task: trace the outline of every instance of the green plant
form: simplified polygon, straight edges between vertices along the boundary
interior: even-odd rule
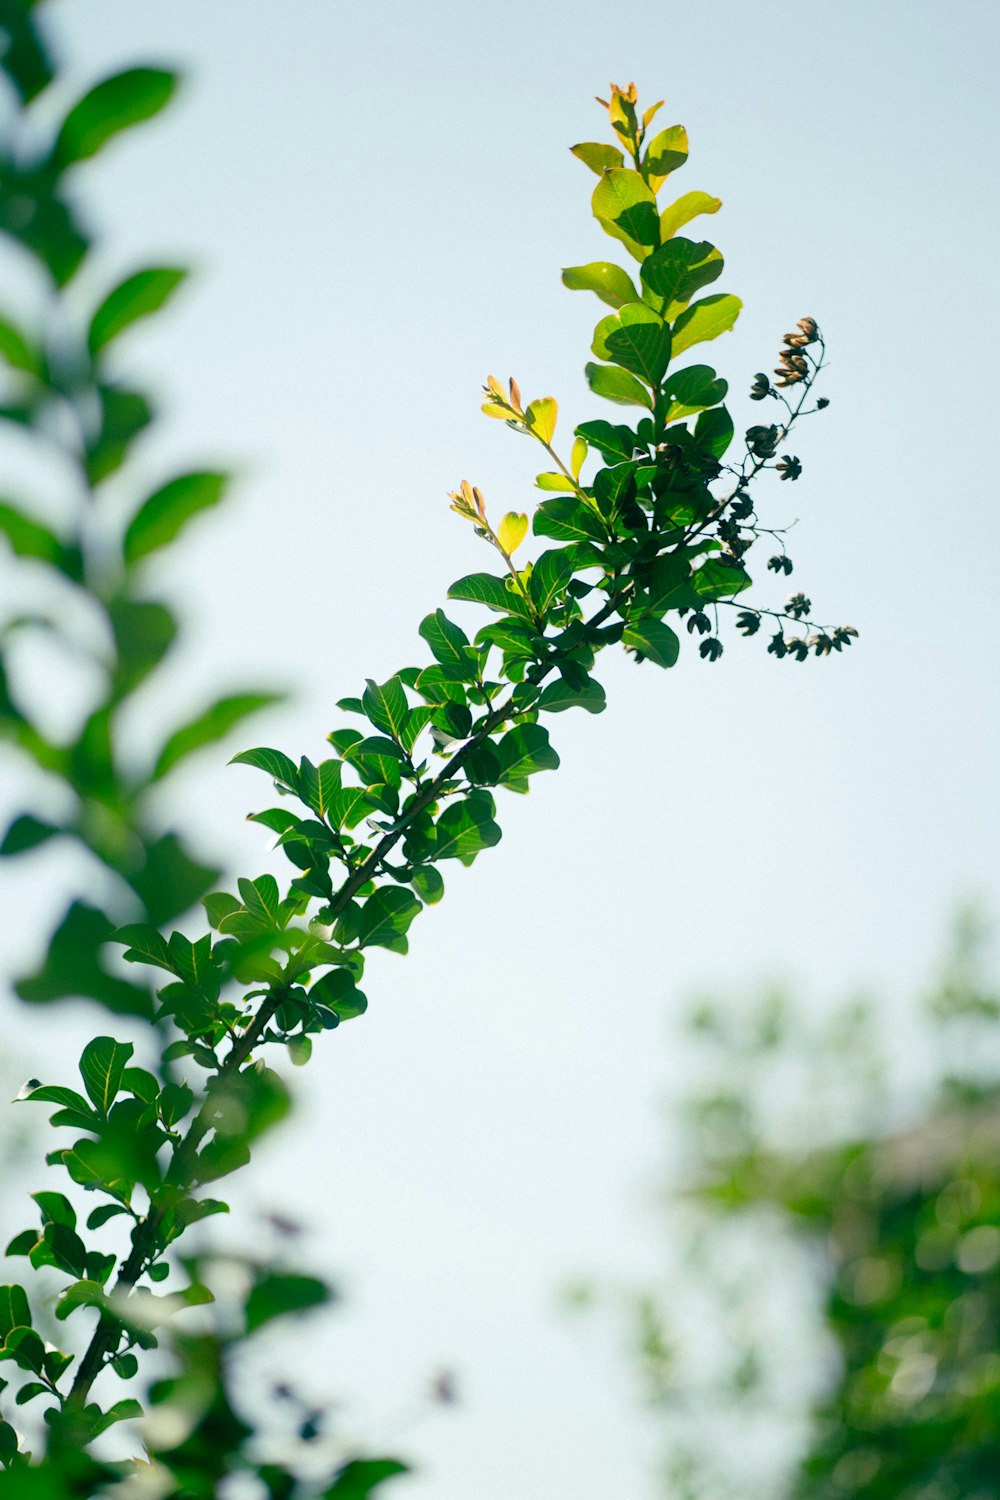
[[[597,325],[588,377],[594,393],[640,413],[636,423],[583,422],[565,459],[555,449],[557,402],[488,380],[483,411],[540,444],[553,467],[540,475],[532,531],[545,547],[532,563],[514,563],[530,520],[511,510],[493,525],[480,489],[462,482],[451,503],[502,560],[500,573],[473,573],[451,586],[450,599],[485,606],[495,617],[471,638],[439,608],[419,626],[432,662],[406,668],[337,705],[353,721],[330,732],[331,755],[319,763],[261,747],[234,757],[271,777],[280,801],[252,816],[274,835],[294,870],[284,887],[269,873],[205,895],[212,874],[185,863],[186,881],[154,869],[141,815],[146,789],[190,749],[216,738],[265,695],[228,699],[168,738],[155,766],[135,785],[115,762],[111,736],[118,706],[165,654],[174,628],[167,608],[138,591],[142,565],[222,493],[221,475],[182,475],[145,500],[125,528],[63,540],[25,513],[10,511],[3,529],[16,552],[48,563],[104,610],[115,646],[107,696],[71,747],[50,746],[8,693],[4,723],[14,743],[69,786],[89,818],[68,828],[123,877],[141,905],[115,935],[127,958],[166,975],[154,999],[100,964],[110,921],[54,939],[44,976],[20,985],[23,999],[79,993],[152,1022],[160,1034],[155,1072],[132,1066],[132,1045],[100,1035],[82,1053],[81,1090],[32,1080],[23,1097],[59,1106],[52,1123],[79,1136],[48,1159],[101,1203],[86,1220],[89,1235],[127,1222],[130,1243],[102,1252],[79,1231],[75,1205],[61,1192],[35,1194],[43,1223],[16,1235],[7,1252],[66,1275],[55,1318],[97,1316],[80,1355],[44,1349],[23,1287],[6,1289],[0,1353],[25,1378],[14,1400],[46,1402],[47,1457],[30,1468],[11,1425],[0,1425],[0,1459],[11,1477],[6,1494],[43,1473],[48,1497],[136,1478],[134,1463],[95,1457],[93,1442],[114,1422],[139,1416],[139,1402],[95,1400],[97,1380],[136,1378],[140,1354],[165,1336],[178,1373],[149,1390],[153,1413],[182,1412],[183,1440],[164,1442],[155,1423],[143,1429],[163,1493],[208,1495],[231,1469],[255,1473],[271,1495],[361,1495],[401,1467],[387,1459],[308,1485],[290,1464],[263,1463],[227,1392],[227,1351],[267,1318],[321,1302],[326,1289],[302,1275],[248,1263],[243,1317],[195,1337],[174,1314],[211,1300],[199,1257],[178,1255],[177,1242],[194,1223],[227,1207],[199,1191],[249,1162],[252,1141],[288,1108],[287,1087],[261,1054],[307,1062],[316,1035],[364,1012],[364,951],[376,945],[405,954],[411,921],[444,893],[443,862],[469,863],[500,839],[493,788],[525,793],[531,776],[559,764],[541,717],[576,707],[598,713],[606,698],[592,671],[601,650],[620,644],[638,660],[672,667],[681,645],[666,616],[684,621],[708,661],[720,656],[719,608],[736,607],[738,628],[754,635],[765,617],[798,623],[810,610],[802,594],[777,610],[744,607],[747,555],[762,535],[779,537],[771,570],[789,572],[779,533],[760,524],[749,486],[766,469],[797,480],[799,459],[777,452],[808,404],[824,345],[812,318],[786,337],[776,384],[758,375],[752,397],[783,404],[782,422],[750,428],[740,460],[725,462],[734,434],[723,380],[704,364],[673,368],[676,358],[733,326],[741,305],[730,295],[695,296],[722,273],[721,253],[676,231],[720,202],[694,192],[660,212],[656,194],[688,154],[682,127],[649,134],[658,104],[639,118],[632,86],[613,89],[608,107],[617,145],[577,145],[575,154],[598,175],[593,212],[639,264],[639,282],[608,262],[565,271],[566,285],[593,291],[614,310]],[[144,270],[112,291],[81,331],[61,293],[89,248],[65,188],[67,174],[120,130],[158,111],[173,91],[173,75],[141,67],[105,80],[75,105],[43,151],[10,141],[0,191],[0,223],[46,270],[53,288],[50,343],[7,322],[0,333],[19,393],[6,412],[44,441],[51,406],[74,418],[65,448],[90,497],[150,419],[149,402],[104,373],[116,333],[164,303],[181,279],[173,268]],[[26,113],[53,73],[30,4],[5,3],[5,68]],[[780,627],[769,648],[777,656],[840,652],[856,632],[845,626],[787,640]],[[195,940],[159,931],[201,895],[212,930]],[[25,849],[59,832],[31,813],[13,824],[4,849]],[[173,1274],[176,1288],[164,1304],[150,1288]]]
[[[957,923],[945,965],[924,1004],[893,1012],[890,1035],[880,1031],[878,1008],[852,1003],[820,1023],[774,995],[747,1015],[720,1003],[698,1009],[690,1067],[706,1062],[704,1080],[683,1105],[690,1166],[672,1195],[671,1240],[675,1262],[664,1291],[645,1291],[631,1301],[644,1386],[666,1421],[664,1494],[689,1500],[786,1496],[791,1500],[986,1500],[995,1493],[1000,1453],[1000,1207],[995,1165],[1000,1116],[996,1037],[1000,998],[989,977],[990,930],[970,912]],[[755,1437],[771,1438],[772,1456],[755,1474],[746,1457]],[[696,1325],[682,1313],[692,1301],[700,1308]],[[789,1285],[809,1288],[806,1298],[789,1297]]]

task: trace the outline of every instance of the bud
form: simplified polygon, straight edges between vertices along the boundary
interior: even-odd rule
[[[493,375],[488,376],[485,389],[500,400],[505,402],[506,398],[505,393],[501,384]]]
[[[521,412],[521,393],[518,385],[514,378],[510,376],[509,383],[510,400],[515,411]]]
[[[482,493],[477,487],[472,487],[472,494],[476,509],[481,517],[485,520],[485,502]]]

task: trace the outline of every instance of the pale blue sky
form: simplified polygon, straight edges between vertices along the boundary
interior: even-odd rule
[[[618,1275],[656,1260],[655,1224],[645,1204],[660,1153],[657,1107],[685,1062],[672,1028],[693,991],[787,973],[821,1001],[868,977],[904,998],[923,979],[956,898],[973,890],[999,910],[993,450],[996,405],[997,9],[986,0],[679,5],[388,4],[55,0],[49,10],[79,81],[127,60],[178,61],[190,79],[166,117],[79,173],[92,218],[107,234],[101,279],[166,256],[198,264],[199,276],[172,313],[121,353],[162,391],[167,415],[119,497],[189,461],[232,461],[244,475],[231,507],[200,525],[160,577],[187,600],[188,642],[171,681],[136,719],[138,740],[186,694],[239,680],[295,681],[297,701],[250,736],[315,755],[342,695],[417,658],[416,625],[456,576],[489,564],[444,497],[464,475],[480,485],[498,508],[531,506],[534,457],[477,406],[485,373],[516,374],[526,393],[558,396],[565,430],[600,411],[581,378],[598,303],[560,288],[558,270],[613,249],[589,215],[590,175],[565,149],[603,127],[592,94],[631,77],[690,131],[692,154],[677,187],[718,193],[726,206],[706,230],[727,255],[723,285],[746,302],[737,330],[706,351],[730,381],[736,426],[761,419],[743,394],[796,317],[816,315],[830,341],[829,409],[795,437],[805,477],[769,493],[775,523],[801,517],[790,551],[820,619],[857,625],[862,640],[846,657],[795,666],[733,638],[717,667],[687,656],[673,673],[609,662],[607,714],[562,718],[552,731],[564,765],[525,800],[504,797],[502,846],[450,881],[447,901],[414,928],[411,958],[373,962],[369,1015],[326,1043],[301,1079],[306,1104],[244,1197],[319,1215],[318,1251],[343,1270],[352,1299],[315,1354],[316,1380],[352,1397],[361,1434],[394,1438],[394,1416],[437,1365],[457,1366],[467,1404],[412,1431],[405,1444],[426,1466],[411,1500],[640,1496],[645,1442],[610,1347],[551,1318],[552,1288],[581,1268]],[[206,755],[171,803],[245,874],[270,862],[241,814],[267,797],[260,777]],[[43,855],[10,895],[27,955],[41,930],[30,904],[55,873]],[[47,1044],[21,1017],[16,1042],[30,1059]],[[89,1013],[66,1025],[82,1039]]]

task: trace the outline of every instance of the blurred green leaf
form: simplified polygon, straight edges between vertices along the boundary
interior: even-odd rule
[[[189,520],[197,514],[218,504],[230,477],[222,472],[206,472],[188,473],[171,480],[147,498],[129,524],[124,535],[123,550],[126,563],[132,565],[142,558],[172,542]]]
[[[88,332],[88,345],[92,355],[97,354],[134,322],[155,312],[164,306],[189,273],[185,269],[157,267],[142,270],[132,274],[110,291],[93,314]]]
[[[323,1492],[321,1500],[366,1500],[385,1480],[411,1472],[408,1466],[391,1459],[360,1459],[351,1461],[339,1470],[331,1486]]]
[[[318,1278],[298,1274],[275,1272],[261,1277],[252,1288],[245,1304],[246,1324],[248,1335],[276,1318],[309,1310],[327,1304],[333,1298],[330,1288]]]
[[[16,992],[22,1000],[35,1003],[73,997],[91,997],[112,1012],[150,1017],[152,1013],[152,998],[148,990],[107,972],[100,960],[103,946],[112,938],[115,928],[105,914],[81,901],[72,903],[50,942],[47,956],[39,970],[16,984]]]
[[[231,694],[220,699],[171,734],[165,742],[157,758],[150,780],[155,782],[163,777],[180,761],[197,750],[216,742],[249,715],[283,700],[284,694],[271,692]]]
[[[99,422],[88,443],[86,462],[87,474],[92,484],[98,484],[119,468],[124,461],[134,440],[152,422],[153,412],[150,402],[143,394],[120,385],[100,383],[97,388],[99,411]]]
[[[58,171],[93,156],[116,134],[156,115],[166,104],[175,90],[178,78],[174,73],[155,68],[135,67],[110,76],[93,87],[70,109],[57,136],[52,155],[52,166]]]
[[[61,828],[38,819],[29,814],[22,814],[15,818],[8,828],[0,845],[0,857],[10,857],[37,847],[63,832]]]
[[[48,563],[78,582],[82,575],[82,559],[79,546],[65,543],[49,528],[8,503],[0,501],[0,532],[6,539],[15,555]]]

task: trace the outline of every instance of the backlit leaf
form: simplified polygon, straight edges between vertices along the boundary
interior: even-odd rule
[[[593,292],[604,302],[614,308],[638,300],[638,294],[631,279],[625,271],[613,263],[595,262],[581,266],[566,268],[562,271],[562,282],[568,288],[574,290],[588,290]]]
[[[592,203],[594,214],[606,232],[625,243],[630,252],[640,261],[659,241],[659,224],[655,196],[640,174],[632,169],[609,170],[603,175],[594,192]]]
[[[572,153],[600,177],[607,169],[621,168],[625,162],[622,152],[613,146],[597,143],[579,143],[570,148]]]
[[[658,133],[649,143],[643,157],[643,171],[654,194],[670,174],[686,163],[688,155],[688,137],[685,128],[680,125],[674,125]]]
[[[660,241],[665,242],[693,219],[703,214],[714,214],[722,207],[722,200],[699,191],[694,191],[683,196],[660,214]]]
[[[586,378],[592,391],[596,394],[619,404],[643,406],[651,410],[653,406],[653,399],[649,391],[634,376],[624,369],[589,363],[585,366]]]
[[[673,352],[675,358],[688,348],[700,342],[712,340],[721,334],[732,329],[742,308],[742,301],[732,294],[718,294],[701,299],[694,303],[678,316],[673,326]]]
[[[545,443],[551,443],[554,436],[558,413],[558,405],[554,397],[546,397],[530,402],[526,410],[525,415],[528,428]]]
[[[679,641],[675,632],[661,621],[653,618],[645,618],[626,625],[622,639],[625,646],[638,652],[663,668],[669,668],[676,663],[679,653]]]
[[[97,1037],[85,1047],[80,1060],[80,1070],[87,1093],[99,1111],[106,1115],[117,1095],[123,1072],[134,1050],[132,1044],[119,1042],[109,1037]]]

